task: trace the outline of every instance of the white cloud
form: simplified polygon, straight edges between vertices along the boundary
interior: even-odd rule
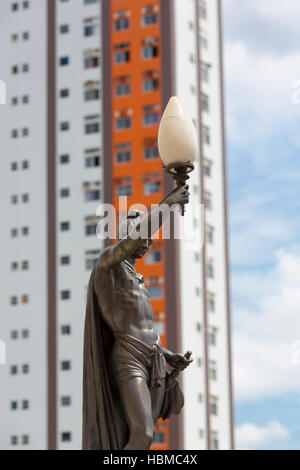
[[[227,126],[229,137],[234,144],[244,147],[251,144],[256,147],[253,156],[260,168],[264,163],[261,158],[264,149],[257,146],[257,140],[265,140],[287,129],[297,145],[298,125],[298,120],[300,116],[300,106],[292,103],[292,86],[296,79],[300,79],[300,53],[290,53],[280,57],[275,57],[269,54],[261,54],[249,52],[244,42],[228,42],[225,48],[225,61],[227,96]],[[272,155],[267,155],[271,159]]]
[[[278,422],[274,421],[275,422],[268,422],[266,426],[260,427],[254,424],[249,423],[245,423],[241,425],[236,428],[236,448],[240,450],[251,450],[268,449],[279,443],[288,439],[289,437],[289,432],[287,428],[283,426]]]
[[[288,393],[300,394],[300,367],[294,359],[297,353],[292,349],[296,342],[300,340],[300,317],[299,313],[300,297],[299,281],[300,263],[300,256],[299,251],[291,252],[282,251],[277,254],[277,265],[265,275],[264,290],[260,289],[261,278],[257,278],[257,287],[255,283],[255,277],[251,276],[251,271],[246,274],[250,281],[249,285],[251,289],[247,296],[256,296],[256,300],[252,306],[249,302],[247,308],[236,308],[234,315],[235,332],[234,337],[234,387],[236,400],[240,402],[254,401],[263,398]]]
[[[281,55],[286,53],[286,51],[298,51],[300,7],[298,0],[266,0],[249,0],[242,2],[239,0],[223,0],[224,10],[226,22],[225,24],[226,36],[228,40],[233,42],[242,36],[248,49],[257,52],[270,52],[275,55]]]

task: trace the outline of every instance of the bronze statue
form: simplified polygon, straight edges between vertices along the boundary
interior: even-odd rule
[[[191,362],[190,353],[185,355],[171,352],[162,347],[159,335],[155,330],[149,294],[144,284],[144,277],[136,272],[134,266],[137,259],[142,258],[152,244],[152,238],[169,214],[169,208],[176,204],[182,205],[188,203],[189,199],[188,185],[177,188],[168,195],[161,204],[144,217],[137,211],[130,211],[126,219],[120,224],[117,243],[103,250],[91,274],[88,290],[84,344],[83,407],[83,449],[104,450],[146,450],[150,448],[155,430],[155,424],[161,416],[164,420],[172,413],[179,413],[183,405],[183,396],[176,378],[180,370],[185,369]],[[132,236],[133,230],[142,234],[146,231],[149,235],[146,239],[141,236],[137,238]],[[166,371],[166,363],[175,369],[170,373]]]

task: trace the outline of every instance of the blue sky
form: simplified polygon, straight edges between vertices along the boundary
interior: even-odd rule
[[[300,2],[296,0],[223,0],[225,40],[226,113],[228,140],[230,219],[230,237],[232,288],[234,375],[236,434],[237,446],[241,448],[258,449],[300,449],[300,241],[300,131],[300,106],[292,103],[293,83],[300,78]]]

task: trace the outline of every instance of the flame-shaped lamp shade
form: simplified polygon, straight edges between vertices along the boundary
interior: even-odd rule
[[[160,124],[158,136],[158,146],[161,158],[166,167],[167,166],[178,163],[193,163],[195,160],[197,152],[197,141],[196,130],[191,118],[187,113],[177,97],[175,96],[171,97],[166,107]]]

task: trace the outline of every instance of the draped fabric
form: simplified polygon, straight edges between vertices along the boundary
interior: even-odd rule
[[[120,405],[117,392],[113,385],[110,375],[108,366],[110,353],[114,341],[111,331],[103,320],[94,288],[95,268],[93,269],[88,286],[86,314],[85,323],[84,338],[83,381],[83,413],[82,446],[83,450],[120,450],[124,447],[128,431],[120,410]]]
[[[149,346],[142,341],[127,334],[117,334],[115,337],[115,342],[112,350],[111,361],[111,369],[113,376],[114,383],[118,384],[127,379],[139,377],[145,380],[148,385],[150,390],[160,387],[160,381],[166,378],[166,362],[163,353],[161,343],[159,336],[153,346]]]

